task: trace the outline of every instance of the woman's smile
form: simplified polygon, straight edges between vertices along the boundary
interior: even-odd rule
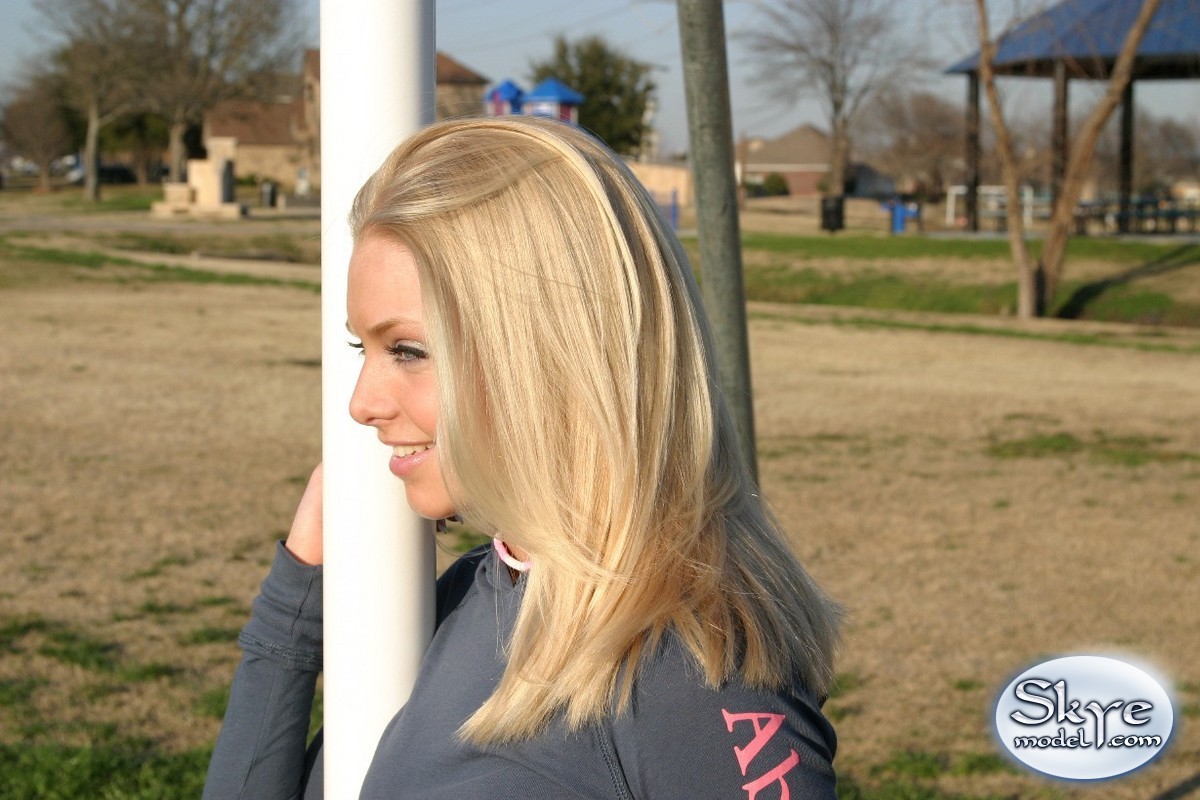
[[[392,473],[403,480],[432,459],[434,455],[433,451],[434,443],[425,443],[425,444],[393,446],[393,454],[389,462],[389,468]]]

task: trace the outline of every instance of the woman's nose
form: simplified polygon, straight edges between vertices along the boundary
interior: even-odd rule
[[[377,426],[389,417],[387,395],[381,389],[381,383],[374,374],[370,364],[363,363],[349,405],[350,416],[360,424],[368,426]]]

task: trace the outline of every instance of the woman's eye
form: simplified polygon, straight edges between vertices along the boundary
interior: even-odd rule
[[[427,358],[427,352],[422,346],[409,342],[398,342],[387,348],[388,351],[396,362],[404,364],[421,361]]]
[[[363,342],[359,341],[351,341],[347,342],[348,346],[358,351],[358,355],[362,356],[365,352],[365,348]]]

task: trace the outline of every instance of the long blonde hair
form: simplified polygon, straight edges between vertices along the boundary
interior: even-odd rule
[[[839,613],[801,567],[762,501],[737,445],[736,432],[717,382],[708,327],[686,257],[651,200],[623,163],[591,136],[567,124],[525,117],[457,120],[428,127],[398,147],[358,194],[350,219],[355,236],[388,235],[410,248],[417,262],[439,390],[438,445],[458,510],[467,522],[531,553],[534,561],[509,646],[507,669],[493,694],[464,725],[463,736],[478,743],[528,738],[560,710],[575,727],[625,708],[638,663],[671,631],[687,646],[712,686],[737,678],[756,688],[779,689],[799,681],[819,697],[827,693],[832,677]]]

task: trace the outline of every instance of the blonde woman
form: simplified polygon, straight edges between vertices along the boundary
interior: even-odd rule
[[[389,463],[415,512],[435,520],[457,515],[495,542],[460,559],[438,582],[438,628],[410,699],[383,734],[362,790],[366,798],[833,798],[835,734],[818,709],[831,682],[839,616],[790,551],[750,477],[716,379],[708,328],[686,258],[647,195],[621,162],[589,135],[562,123],[528,118],[495,118],[435,124],[399,146],[363,188],[351,214],[356,246],[349,266],[348,323],[364,358],[350,413],[394,449]],[[305,735],[320,656],[320,472],[316,471],[240,641],[245,652],[205,787],[207,797],[321,797],[320,740],[305,753]]]

